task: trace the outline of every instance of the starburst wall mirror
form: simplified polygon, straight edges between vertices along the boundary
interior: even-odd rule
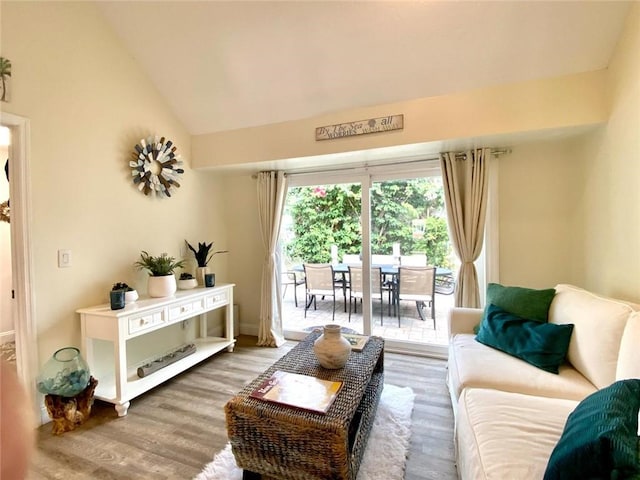
[[[139,144],[135,146],[130,163],[134,185],[145,195],[154,195],[160,198],[170,197],[181,184],[177,181],[184,172],[183,165],[180,155],[176,153],[176,147],[173,142],[162,137],[150,136],[146,139],[141,139]]]

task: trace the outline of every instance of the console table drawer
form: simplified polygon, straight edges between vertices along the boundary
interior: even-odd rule
[[[139,316],[128,319],[129,327],[129,333],[130,335],[147,329],[158,325],[164,323],[164,311],[158,311],[154,312],[150,312],[144,315]]]
[[[228,297],[226,292],[221,292],[217,294],[205,297],[204,302],[205,300],[205,308],[209,308],[218,305],[223,305],[228,303]]]
[[[182,317],[190,317],[200,312],[203,308],[202,299],[194,302],[186,303],[176,306],[169,308],[169,321],[173,321]]]

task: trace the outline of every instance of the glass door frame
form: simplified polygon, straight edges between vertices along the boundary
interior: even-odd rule
[[[430,160],[415,160],[371,167],[347,167],[342,169],[338,168],[331,170],[303,173],[288,173],[289,188],[307,186],[333,184],[360,183],[362,191],[361,218],[362,226],[362,265],[364,278],[370,278],[371,256],[371,188],[373,183],[393,180],[442,175],[439,159]],[[404,340],[385,339],[385,347],[388,351],[413,354],[447,359],[447,346],[412,342]],[[372,311],[371,287],[370,282],[364,282],[363,317],[363,331],[364,335],[370,335],[373,321]],[[307,334],[293,331],[285,331],[287,338],[301,339]],[[489,259],[482,257],[485,261]]]
[[[370,230],[371,226],[370,215],[370,200],[371,176],[366,170],[358,169],[349,169],[344,171],[329,171],[301,174],[293,174],[288,177],[288,188],[332,184],[349,184],[358,183],[361,187],[361,222],[362,226],[361,243],[363,278],[370,278],[370,256],[371,252],[370,239]],[[372,307],[370,282],[363,282],[363,298],[362,303],[363,335],[371,335],[371,319]],[[285,331],[286,337],[298,339],[299,335],[295,332]]]

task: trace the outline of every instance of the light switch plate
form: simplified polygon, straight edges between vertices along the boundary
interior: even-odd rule
[[[64,268],[71,267],[72,263],[71,260],[71,250],[67,249],[62,249],[58,250],[58,267],[60,268]]]

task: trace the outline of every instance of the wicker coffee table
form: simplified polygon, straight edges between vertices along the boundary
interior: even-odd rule
[[[225,408],[228,435],[237,464],[244,469],[244,479],[259,479],[262,475],[279,479],[302,480],[338,479],[355,480],[377,408],[383,387],[384,374],[383,363],[384,339],[372,336],[361,352],[352,352],[344,368],[336,370],[327,370],[320,366],[312,350],[313,342],[321,335],[322,331],[314,331],[228,402]],[[277,370],[309,375],[328,380],[343,380],[343,386],[326,414],[314,413],[252,398],[249,394]]]

